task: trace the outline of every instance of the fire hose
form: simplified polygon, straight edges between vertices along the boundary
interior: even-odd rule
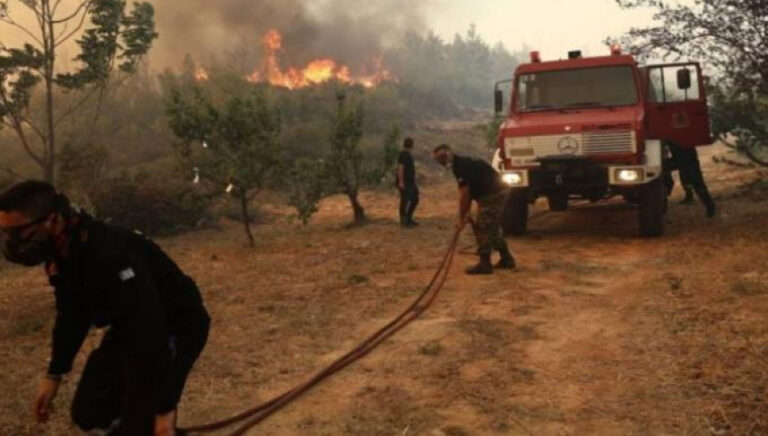
[[[262,421],[308,391],[323,380],[340,371],[368,354],[384,341],[389,338],[421,315],[433,302],[445,284],[455,255],[459,238],[464,226],[456,228],[448,248],[443,257],[439,267],[428,284],[416,300],[403,312],[356,347],[337,359],[324,369],[318,372],[308,380],[285,392],[248,410],[226,419],[212,423],[179,429],[183,433],[208,433],[226,428],[237,424],[241,424],[231,435],[242,435]],[[475,224],[470,220],[474,230]]]

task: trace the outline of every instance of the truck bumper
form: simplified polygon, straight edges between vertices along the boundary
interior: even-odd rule
[[[552,194],[580,194],[594,198],[603,191],[605,197],[613,192],[631,192],[637,187],[662,177],[662,146],[659,140],[645,140],[644,154],[640,160],[643,164],[636,164],[602,163],[591,161],[588,157],[567,155],[542,157],[533,167],[503,169],[503,162],[496,152],[494,161],[501,173],[505,183],[513,189],[528,189],[534,196]]]
[[[661,176],[661,167],[644,165],[617,165],[601,164],[579,159],[572,159],[560,160],[543,160],[540,166],[532,168],[505,170],[501,172],[503,181],[513,189],[528,189],[534,197],[541,195],[571,195],[594,199],[606,197],[614,193],[631,191],[636,187],[649,183]]]

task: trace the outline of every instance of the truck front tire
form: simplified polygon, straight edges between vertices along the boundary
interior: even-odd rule
[[[502,228],[506,235],[521,235],[525,234],[527,230],[528,212],[529,204],[526,190],[513,190],[508,193],[502,214]]]
[[[640,233],[643,237],[656,237],[664,234],[664,224],[666,205],[666,193],[661,179],[657,179],[639,188],[638,205],[638,217]]]

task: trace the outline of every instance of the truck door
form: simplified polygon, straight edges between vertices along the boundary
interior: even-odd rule
[[[675,64],[651,65],[646,67],[646,126],[648,139],[668,140],[682,147],[692,147],[711,144],[713,140],[711,136],[708,110],[704,82],[699,63],[677,63]]]

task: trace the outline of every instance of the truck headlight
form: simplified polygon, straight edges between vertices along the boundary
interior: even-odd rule
[[[509,185],[516,185],[522,182],[522,178],[520,174],[518,173],[507,173],[503,175],[503,181]]]
[[[616,180],[621,183],[638,183],[643,181],[644,177],[644,170],[640,168],[631,168],[627,169],[617,169],[615,175]]]
[[[503,172],[501,176],[503,182],[507,185],[511,187],[518,187],[527,186],[527,179],[525,171],[510,171],[506,172]]]

